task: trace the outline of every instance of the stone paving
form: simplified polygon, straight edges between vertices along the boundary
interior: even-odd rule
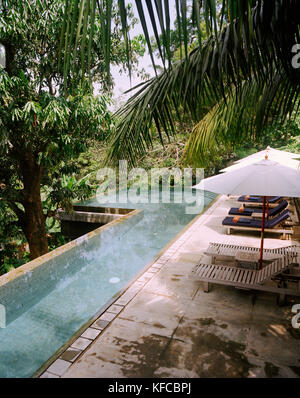
[[[291,307],[298,299],[290,298],[286,306],[278,307],[275,294],[240,290],[230,287],[214,285],[209,293],[205,293],[201,282],[191,276],[192,268],[200,261],[208,261],[203,252],[211,241],[259,247],[259,234],[234,234],[227,236],[221,222],[230,208],[236,203],[234,199],[221,195],[215,203],[193,221],[146,271],[88,328],[81,335],[40,377],[95,377],[100,378],[109,377],[120,378],[145,377],[300,377],[300,330],[291,326]],[[265,249],[300,243],[296,241],[281,240],[270,235],[265,240]]]

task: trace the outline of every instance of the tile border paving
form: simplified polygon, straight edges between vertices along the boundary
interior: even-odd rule
[[[77,362],[80,358],[90,347],[93,342],[100,337],[102,333],[118,316],[126,306],[143,288],[167,263],[184,243],[200,225],[204,223],[217,206],[222,195],[219,195],[207,205],[202,213],[198,215],[188,224],[162,249],[159,252],[154,259],[141,270],[134,279],[129,282],[122,290],[117,293],[95,315],[80,328],[78,332],[74,335],[47,361],[34,373],[32,377],[37,378],[58,378],[62,376],[72,364]],[[74,357],[70,356],[71,351],[75,352]]]

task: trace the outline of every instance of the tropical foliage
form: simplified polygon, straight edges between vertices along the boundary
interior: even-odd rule
[[[112,86],[110,66],[115,63],[123,70],[127,66],[130,76],[136,67],[137,57],[144,53],[144,44],[147,45],[156,75],[138,86],[130,99],[116,114],[117,124],[110,134],[109,160],[128,159],[133,163],[145,155],[158,135],[162,144],[176,131],[177,121],[188,118],[194,123],[182,157],[190,165],[205,165],[220,153],[220,148],[237,145],[243,140],[261,142],[268,125],[282,126],[286,120],[291,120],[298,110],[300,69],[291,63],[294,43],[300,43],[299,32],[300,17],[296,0],[173,0],[136,0],[135,5],[145,37],[130,38],[130,30],[136,22],[131,5],[123,0],[30,0],[25,2],[6,0],[0,2],[0,44],[5,46],[6,64],[0,73],[1,172],[0,176],[2,215],[8,209],[9,226],[21,227],[30,245],[32,258],[48,250],[45,219],[52,214],[58,204],[67,207],[71,199],[88,193],[87,179],[77,180],[71,175],[76,169],[74,161],[85,149],[90,139],[103,139],[110,124],[106,97],[95,98],[90,95],[93,82],[97,81],[105,91]],[[175,29],[171,28],[171,6],[176,14]],[[155,58],[158,53],[162,61],[163,69],[157,69]]]
[[[102,138],[105,130],[109,126],[110,118],[104,98],[95,98],[78,92],[75,96],[61,97],[56,97],[43,90],[38,94],[29,79],[21,72],[16,76],[10,77],[3,69],[0,73],[0,111],[1,119],[0,176],[1,185],[0,198],[13,212],[28,241],[32,258],[46,252],[48,248],[46,236],[45,223],[46,217],[54,214],[43,212],[59,206],[66,206],[70,200],[90,193],[86,184],[82,183],[75,187],[73,182],[66,183],[64,176],[70,175],[77,170],[76,163],[77,156],[86,149],[90,137]],[[41,187],[48,192],[43,204],[41,196]]]
[[[91,26],[87,26],[81,31],[76,29],[76,19],[84,10],[77,1],[51,0],[29,0],[25,2],[14,0],[0,1],[0,45],[5,48],[6,63],[0,69],[0,163],[1,239],[7,249],[13,237],[29,243],[30,257],[34,258],[48,251],[48,245],[52,246],[49,233],[55,225],[54,212],[59,206],[70,209],[72,200],[88,197],[91,193],[88,177],[78,178],[74,175],[80,171],[77,162],[78,156],[87,149],[90,140],[105,140],[112,121],[108,106],[109,89],[114,85],[110,75],[107,79],[105,59],[108,53],[112,64],[124,71],[127,60],[125,49],[120,30],[121,26],[116,10],[116,4],[112,4],[110,16],[112,27],[110,37],[110,46],[104,50],[101,44],[105,39],[101,23],[101,15],[96,15]],[[134,70],[143,73],[137,69],[137,58],[145,52],[144,38],[140,35],[132,39],[129,55]],[[64,31],[76,40],[76,51],[61,56],[61,50],[68,46],[68,42],[62,40]],[[128,17],[128,32],[137,21],[128,5],[126,9]],[[92,84],[95,80],[106,96],[93,96]],[[84,62],[89,70],[88,79],[83,69],[79,67]],[[85,42],[89,50],[89,56],[85,58]],[[68,6],[72,7],[73,14],[71,20]],[[67,74],[64,64],[71,66]]]
[[[0,68],[0,174],[1,232],[5,238],[2,242],[8,245],[10,236],[24,236],[29,244],[31,259],[48,252],[47,218],[53,216],[55,209],[59,206],[67,207],[72,199],[87,196],[90,192],[89,187],[85,180],[74,182],[70,176],[77,170],[76,159],[81,152],[85,151],[90,138],[102,139],[111,122],[110,114],[107,108],[107,100],[104,96],[94,97],[82,87],[77,86],[73,93],[66,96],[59,95],[63,88],[63,76],[57,69],[57,56],[59,49],[59,39],[62,27],[63,2],[58,0],[38,2],[33,0],[23,3],[18,1],[2,4],[0,23],[0,41],[6,48],[6,69]],[[97,57],[93,53],[93,63],[97,63]]]
[[[185,150],[185,158],[189,161],[202,163],[214,154],[212,150],[221,141],[237,142],[243,139],[254,139],[261,133],[263,126],[273,121],[283,123],[298,103],[300,70],[291,65],[293,44],[299,43],[299,13],[295,12],[297,5],[297,0],[246,0],[234,1],[230,0],[218,1],[184,0],[168,1],[157,0],[145,2],[136,1],[136,6],[152,61],[155,69],[155,64],[149,31],[146,21],[146,9],[149,16],[157,47],[165,68],[163,72],[141,85],[125,106],[116,113],[119,121],[112,139],[111,159],[128,158],[133,162],[151,146],[154,126],[158,131],[162,141],[174,131],[174,121],[179,118],[183,112],[188,112],[196,125]],[[99,9],[86,7],[87,1],[82,0],[83,14],[91,24],[98,10],[102,18],[102,28],[107,38],[103,46],[109,45],[110,30],[109,19],[112,1],[98,1]],[[170,16],[170,8],[173,4],[176,9],[177,21],[184,50],[184,58],[172,64]],[[130,47],[130,43],[127,33],[127,25],[125,1],[119,0],[119,7],[127,53]],[[189,20],[197,28],[199,46],[189,53],[188,42]],[[83,17],[78,20],[77,29],[84,29]],[[108,66],[110,60],[108,55],[105,60]],[[203,40],[205,28],[207,39]]]

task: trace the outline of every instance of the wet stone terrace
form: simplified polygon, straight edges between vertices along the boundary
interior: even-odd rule
[[[236,201],[232,198],[221,196],[208,210],[194,220],[145,272],[128,289],[120,298],[116,301],[43,373],[41,377],[114,377],[118,378],[147,377],[300,377],[300,330],[292,328],[291,321],[292,315],[291,308],[293,304],[300,302],[299,298],[289,298],[286,306],[278,307],[275,294],[235,289],[228,286],[213,285],[209,293],[205,293],[201,282],[191,276],[192,269],[200,260],[207,261],[207,257],[203,253],[210,242],[220,242],[259,247],[259,234],[236,233],[227,236],[221,222]],[[270,235],[265,240],[265,248],[271,248],[293,244],[300,245],[298,241],[281,240]]]

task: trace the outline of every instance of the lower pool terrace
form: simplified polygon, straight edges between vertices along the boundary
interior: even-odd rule
[[[204,286],[192,272],[196,264],[211,261],[205,253],[211,241],[242,246],[259,247],[260,241],[259,233],[237,232],[227,236],[222,221],[230,208],[236,205],[236,198],[220,196],[201,214],[194,218],[130,285],[127,290],[116,299],[99,318],[82,330],[80,336],[70,344],[54,363],[49,363],[38,376],[50,378],[63,377],[73,378],[88,377],[113,377],[117,378],[166,377],[180,378],[203,377],[295,378],[300,376],[300,330],[292,326],[292,305],[300,302],[299,297],[289,296],[284,306],[277,306],[276,293],[239,289],[229,286],[214,284],[208,293],[204,291]],[[295,223],[292,240],[282,240],[272,234],[265,235],[265,248],[270,249],[295,245],[300,248],[299,222],[296,216],[295,209],[291,200],[290,207]],[[293,270],[299,274],[299,266]]]
[[[137,209],[78,239],[5,275],[0,278],[0,303],[6,307],[7,319],[7,327],[0,330],[0,377],[31,377],[58,353],[92,318],[102,313],[108,305],[112,303],[136,277],[183,228],[192,221],[196,214],[185,214],[186,203],[177,203],[182,192],[173,192],[170,203],[143,203],[125,204],[107,203],[106,206]],[[217,195],[205,193],[204,206],[208,205]],[[100,206],[96,199],[92,199],[84,204],[91,206]]]

